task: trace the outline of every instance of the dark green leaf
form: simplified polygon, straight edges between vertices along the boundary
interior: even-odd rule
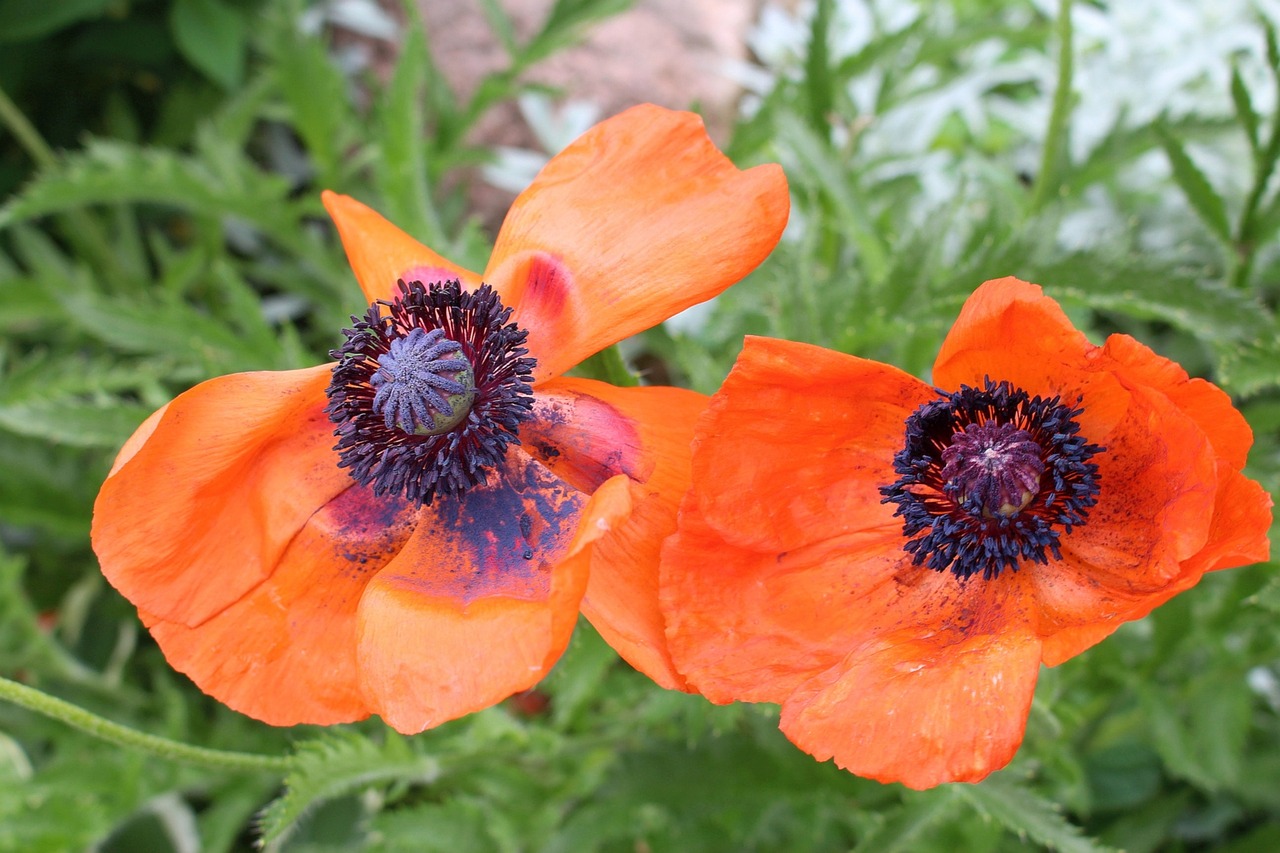
[[[237,10],[219,0],[175,0],[170,17],[170,24],[176,43],[188,61],[212,80],[228,90],[237,89],[243,77],[247,47],[247,34],[245,20]]]
[[[112,0],[29,0],[0,0],[0,43],[41,38],[79,21],[101,16]]]

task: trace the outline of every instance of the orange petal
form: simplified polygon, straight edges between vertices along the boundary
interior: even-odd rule
[[[836,665],[886,619],[915,617],[910,601],[927,600],[938,582],[951,576],[912,567],[902,548],[901,524],[834,533],[814,529],[811,541],[781,552],[744,547],[728,542],[720,531],[707,524],[692,492],[681,507],[678,532],[663,547],[661,569],[661,606],[667,622],[668,644],[679,672],[712,702],[751,701],[781,702],[805,682]]]
[[[1107,587],[1131,594],[1157,593],[1182,574],[1181,562],[1203,548],[1208,537],[1217,486],[1217,464],[1204,432],[1160,393],[1139,386],[1132,391],[1130,407],[1111,433],[1093,438],[1106,449],[1092,459],[1099,467],[1099,496],[1085,523],[1063,537],[1062,549],[1090,566],[1090,577]],[[1088,410],[1081,419],[1083,432],[1088,428]]]
[[[707,405],[707,397],[684,389],[661,387],[620,388],[593,380],[561,378],[538,387],[535,416],[522,434],[527,446],[541,447],[560,476],[590,474],[592,479],[612,473],[628,474],[633,513],[596,544],[591,564],[590,581],[580,609],[602,636],[626,661],[667,689],[688,689],[667,652],[664,624],[658,605],[658,567],[661,542],[676,529],[676,509],[688,485],[693,423]]]
[[[1211,383],[1200,379],[1191,379],[1181,366],[1158,355],[1141,343],[1126,335],[1111,335],[1105,343],[1103,353],[1115,362],[1112,367],[1128,382],[1140,382],[1164,393],[1189,417],[1193,419],[1207,435],[1217,453],[1227,465],[1236,470],[1243,468],[1253,440],[1251,428],[1240,412],[1236,410],[1227,394]]]
[[[514,319],[529,331],[529,350],[538,361],[536,380],[558,375],[586,357],[630,335],[653,326],[681,310],[712,297],[749,273],[768,255],[780,237],[789,212],[788,188],[780,167],[770,164],[741,172],[713,145],[697,115],[644,105],[626,111],[594,127],[552,159],[514,203],[501,228],[485,278],[514,310]]]
[[[398,228],[372,209],[350,197],[326,190],[322,194],[322,200],[337,228],[350,264],[368,302],[393,299],[398,293],[397,280],[430,282],[457,279],[467,288],[477,287],[481,280],[473,273],[445,259]]]
[[[943,343],[934,364],[933,382],[940,387],[954,391],[960,384],[979,385],[987,374],[997,381],[1029,368],[1047,378],[1057,375],[1064,367],[1075,373],[1082,366],[1084,354],[1093,348],[1084,335],[1075,328],[1057,303],[1044,295],[1041,287],[1010,277],[985,282],[970,295]]]
[[[378,573],[367,586],[358,610],[359,656],[365,692],[374,710],[399,732],[412,733],[489,706],[536,683],[553,665],[569,641],[586,584],[591,544],[624,518],[630,510],[626,478],[608,480],[589,500],[516,449],[509,451],[505,467],[458,499],[440,499],[423,510],[417,528],[399,555]]]
[[[749,336],[736,364],[698,425],[693,474],[694,488],[707,521],[733,543],[769,550],[782,550],[880,524],[893,525],[893,507],[882,503],[878,488],[897,480],[891,461],[905,441],[905,421],[919,405],[937,397],[927,385],[896,368],[809,345]]]
[[[834,759],[837,765],[858,775],[921,789],[952,781],[976,782],[1007,764],[1021,744],[1039,670],[1041,644],[1028,632],[1012,626],[1005,629],[951,638],[946,645],[923,635],[884,636],[853,650],[842,664],[805,685],[783,704],[780,728],[793,742],[819,760]],[[1016,595],[1002,606],[1017,607]]]
[[[196,626],[235,601],[274,572],[288,544],[312,514],[352,484],[348,474],[337,467],[331,425],[324,412],[328,366],[303,370],[238,374],[206,381],[173,400],[158,419],[150,420],[140,429],[145,440],[131,440],[95,501],[92,541],[106,578],[137,607],[167,621]]]
[[[1092,357],[1098,350],[1078,331],[1055,301],[1044,295],[1040,287],[1011,277],[985,282],[967,300],[935,359],[932,379],[935,385],[951,392],[963,385],[980,387],[987,376],[996,381],[1006,380],[1034,395],[1049,397],[1061,395],[1064,403],[1075,405],[1079,397],[1097,432],[1108,432],[1129,403],[1115,378],[1090,366]],[[1089,441],[1098,442],[1095,434],[1083,433]]]
[[[1269,533],[1273,519],[1272,509],[1273,499],[1260,484],[1237,472],[1220,473],[1219,489],[1208,541],[1204,549],[1188,561],[1188,571],[1216,571],[1270,560],[1270,544]]]
[[[368,579],[397,553],[412,531],[419,508],[395,498],[376,497],[365,487],[352,485],[314,514],[289,544],[272,575],[240,599],[196,627],[189,627],[144,613],[144,619],[171,665],[191,678],[202,690],[242,713],[274,725],[329,724],[363,719],[372,711],[361,689],[357,658],[357,607]]]

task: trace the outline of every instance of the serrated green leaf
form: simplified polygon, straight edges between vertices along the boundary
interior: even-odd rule
[[[299,212],[288,201],[289,183],[280,176],[264,173],[237,150],[217,159],[213,150],[198,158],[185,156],[173,150],[141,147],[103,139],[92,139],[83,151],[64,156],[55,168],[46,169],[0,209],[0,230],[34,219],[86,206],[123,203],[158,203],[212,217],[237,216],[278,241],[304,255],[306,242],[298,229]]]
[[[267,850],[278,850],[308,812],[324,802],[374,785],[400,781],[429,785],[440,776],[440,765],[434,758],[415,754],[401,737],[388,733],[386,743],[379,745],[354,732],[331,731],[300,745],[296,753],[293,768],[285,778],[285,793],[268,805],[261,815],[260,825],[263,842]]]
[[[317,39],[300,37],[292,28],[283,29],[273,47],[275,79],[290,111],[293,127],[302,140],[316,170],[322,186],[338,187],[342,185],[343,152],[358,141],[354,133],[360,121],[351,109],[345,80],[329,56],[323,42]]]
[[[1108,849],[1094,840],[1083,835],[1081,829],[1065,819],[1056,805],[1034,793],[1027,786],[996,776],[976,785],[955,785],[950,789],[982,813],[1019,837],[1064,853],[1099,853]]]
[[[1142,685],[1140,692],[1156,748],[1169,771],[1209,791],[1229,790],[1240,782],[1240,766],[1253,698],[1244,679],[1237,674],[1213,672],[1191,679],[1172,697],[1167,692]]]
[[[948,791],[933,791],[909,795],[901,808],[891,813],[884,822],[862,837],[853,853],[909,853],[918,849],[921,838],[928,838],[932,830],[938,823],[949,819],[960,806],[960,799]]]
[[[175,0],[170,12],[170,26],[176,43],[186,59],[209,78],[229,91],[236,89],[242,81],[247,51],[247,33],[244,19],[236,9],[218,0]]]
[[[1223,243],[1230,244],[1232,237],[1224,201],[1217,193],[1182,145],[1165,127],[1157,125],[1156,129],[1161,144],[1170,162],[1173,177],[1200,218]]]
[[[1231,393],[1243,397],[1248,397],[1280,386],[1280,341],[1273,339],[1255,341],[1235,348],[1226,353],[1221,361],[1218,382]]]

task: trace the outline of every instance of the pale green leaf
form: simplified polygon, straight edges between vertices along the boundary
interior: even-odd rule
[[[1065,819],[1056,805],[1035,793],[1027,786],[996,775],[977,785],[955,785],[952,789],[979,812],[1021,838],[1064,853],[1098,853],[1107,849],[1094,840],[1083,835],[1081,829]]]
[[[401,738],[389,732],[385,744],[379,745],[353,732],[331,731],[299,746],[292,769],[285,779],[285,792],[262,812],[260,825],[267,850],[278,850],[304,817],[323,802],[359,791],[369,786],[394,782],[407,782],[428,785],[436,781],[440,774],[439,763],[433,758],[415,754]]]
[[[1178,139],[1164,127],[1157,126],[1157,134],[1170,162],[1174,179],[1199,217],[1222,242],[1230,243],[1232,239],[1231,229],[1223,199],[1213,188],[1203,173],[1188,154]]]

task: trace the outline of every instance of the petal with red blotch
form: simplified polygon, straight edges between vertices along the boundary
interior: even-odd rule
[[[837,765],[861,776],[921,789],[952,781],[976,782],[1008,763],[1021,744],[1038,674],[1041,653],[1040,642],[1028,628],[1025,593],[1018,581],[1022,574],[1004,573],[996,581],[964,588],[951,613],[962,620],[949,626],[942,618],[878,635],[852,650],[844,661],[801,687],[783,703],[780,728],[793,742],[819,760],[834,759]]]
[[[697,426],[692,483],[707,521],[732,543],[782,552],[802,544],[829,539],[850,530],[892,523],[894,508],[883,503],[879,487],[896,481],[892,457],[903,447],[906,420],[918,406],[937,397],[923,382],[893,367],[805,344],[749,336],[731,372]]]
[[[324,412],[328,366],[302,370],[238,374],[216,378],[196,386],[169,403],[160,419],[144,423],[145,441],[125,445],[132,453],[106,480],[95,502],[92,543],[108,580],[137,607],[167,621],[196,626],[240,598],[275,571],[288,544],[312,514],[352,484],[332,449],[332,426]]]
[[[357,659],[357,607],[366,584],[405,544],[420,508],[395,497],[377,497],[367,488],[353,484],[314,514],[288,546],[271,576],[230,606],[193,628],[143,613],[144,619],[172,667],[188,675],[201,689],[236,710],[273,725],[329,724],[359,720],[372,711],[361,689]]]
[[[400,733],[413,733],[491,705],[540,681],[564,650],[576,621],[578,606],[586,586],[591,545],[630,512],[625,476],[609,480],[590,498],[564,483],[515,447],[509,450],[504,466],[461,496],[440,498],[423,509],[416,530],[398,556],[369,581],[358,609],[358,652],[363,688],[372,708]]]
[[[445,259],[391,223],[374,210],[350,197],[326,190],[322,194],[322,200],[337,228],[350,264],[368,301],[391,300],[398,295],[397,281],[419,281],[428,284],[438,281],[458,279],[466,289],[474,289],[481,282],[477,275]]]
[[[583,492],[591,493],[606,480],[619,474],[625,474],[635,481],[645,481],[651,475],[655,462],[646,451],[639,423],[607,400],[614,386],[590,380],[564,378],[540,385],[535,390],[532,417],[521,425],[519,435],[523,449],[559,477]]]
[[[708,397],[685,389],[662,387],[621,388],[594,380],[562,378],[538,386],[534,417],[521,432],[527,448],[533,448],[557,474],[584,488],[593,488],[594,479],[619,473],[628,474],[633,510],[629,518],[596,543],[588,588],[580,609],[602,636],[627,662],[667,689],[688,689],[682,676],[676,671],[667,650],[664,624],[658,604],[658,567],[661,542],[676,529],[676,510],[688,486],[693,423],[706,407]]]
[[[1115,361],[1115,368],[1126,381],[1146,384],[1166,394],[1182,412],[1195,421],[1209,438],[1217,454],[1231,467],[1237,470],[1243,468],[1253,440],[1251,428],[1243,416],[1233,405],[1228,395],[1216,386],[1202,379],[1192,379],[1180,365],[1162,357],[1131,337],[1117,334],[1109,337],[1102,349],[1103,353]]]
[[[588,356],[632,334],[651,327],[687,307],[709,299],[749,273],[768,255],[782,234],[789,212],[789,196],[783,170],[772,164],[740,171],[713,145],[697,115],[642,104],[597,125],[555,156],[515,201],[502,226],[484,279],[496,288],[516,321],[529,332],[528,347],[537,360],[536,381],[559,375]]]

